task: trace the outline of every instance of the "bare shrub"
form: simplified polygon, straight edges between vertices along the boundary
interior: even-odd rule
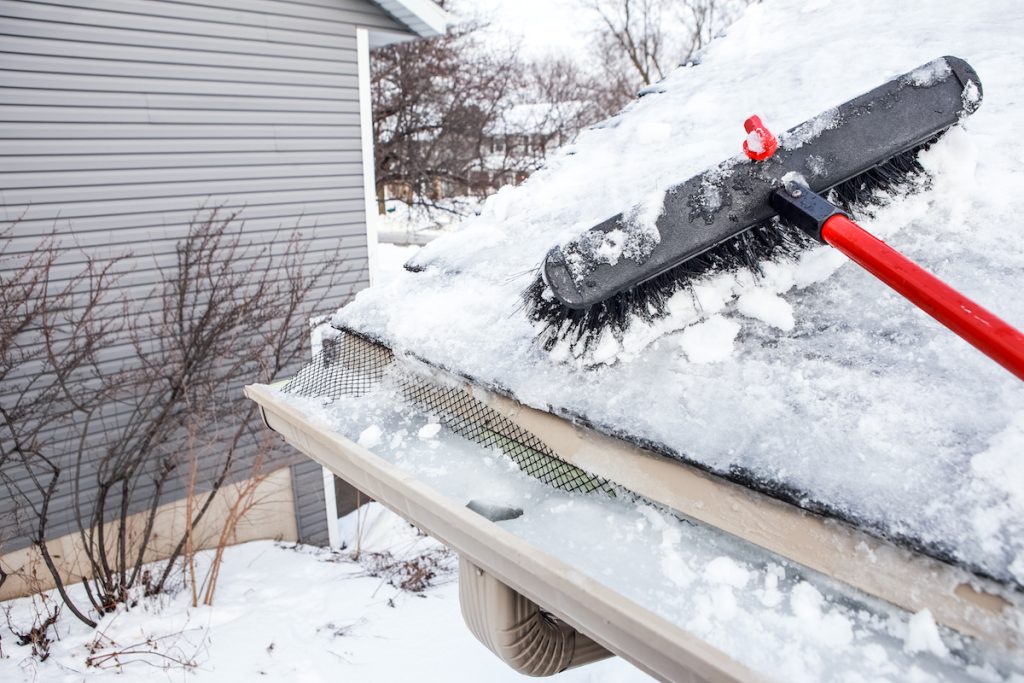
[[[370,576],[382,578],[395,587],[409,592],[418,593],[435,584],[438,578],[452,575],[452,552],[445,547],[431,549],[410,558],[398,558],[389,552],[363,553],[362,561]]]
[[[113,384],[100,368],[99,351],[109,345],[123,331],[123,321],[114,312],[116,303],[110,293],[117,281],[114,271],[119,259],[115,258],[102,263],[88,257],[79,270],[60,282],[54,274],[62,249],[54,235],[45,238],[29,254],[14,254],[11,246],[17,221],[0,233],[0,388],[0,484],[15,522],[33,528],[37,543],[47,536],[51,502],[55,497],[64,465],[55,449],[57,430],[93,413]],[[79,618],[86,619],[69,600],[62,583],[57,585],[62,597]],[[43,545],[42,557],[51,573],[57,570],[52,558]]]
[[[49,658],[50,654],[50,647],[54,639],[51,635],[51,630],[54,630],[61,613],[61,605],[55,604],[44,594],[32,597],[33,609],[33,616],[32,623],[26,628],[20,628],[12,623],[10,609],[4,611],[9,631],[15,636],[17,645],[31,647],[32,656],[41,662]]]
[[[322,303],[324,285],[346,269],[336,254],[313,259],[300,231],[280,232],[269,245],[247,241],[239,215],[214,209],[198,214],[149,297],[149,312],[137,301],[127,301],[116,288],[116,266],[126,257],[87,261],[78,274],[54,289],[54,271],[61,247],[53,237],[27,258],[10,253],[11,231],[0,234],[0,260],[3,264],[0,301],[0,381],[6,389],[0,416],[0,484],[18,504],[33,541],[69,610],[84,623],[95,627],[95,617],[165,590],[183,552],[193,550],[194,532],[225,485],[252,473],[254,452],[264,467],[285,457],[280,444],[260,445],[264,435],[253,405],[240,395],[243,383],[273,378],[308,354],[305,318]],[[54,504],[69,497],[86,566],[85,601],[70,598],[61,571],[47,546]],[[157,551],[154,527],[162,501],[185,488],[193,492],[181,538],[159,539],[164,560],[155,568],[147,568]],[[243,491],[232,508],[218,544],[229,543],[240,518],[257,502]],[[351,292],[332,291],[340,299]],[[60,439],[51,427],[62,426]]]
[[[487,182],[478,181],[475,173],[483,168],[492,151],[487,146],[489,128],[497,121],[519,84],[520,67],[514,50],[496,50],[493,44],[485,44],[480,35],[481,23],[466,22],[452,28],[444,35],[429,39],[394,44],[375,51],[371,66],[372,119],[374,140],[376,187],[379,209],[383,214],[387,188],[403,188],[407,202],[444,210],[434,199],[461,194],[485,194],[492,189]],[[491,171],[518,171],[515,159],[506,155],[504,160],[490,159]]]
[[[150,634],[140,641],[125,645],[116,642],[104,632],[98,631],[86,647],[89,653],[85,660],[85,665],[90,668],[101,669],[112,669],[120,672],[127,664],[138,663],[145,664],[162,670],[173,669],[192,670],[198,666],[197,657],[206,640],[195,646],[184,639],[184,632],[172,633],[158,636]],[[191,647],[186,648],[182,646],[182,641]]]
[[[198,590],[203,593],[203,604],[208,606],[213,604],[214,597],[226,547],[234,541],[239,523],[262,501],[257,494],[260,486],[266,479],[268,474],[264,469],[265,460],[272,449],[274,441],[272,435],[264,432],[261,437],[258,453],[246,478],[233,485],[232,498],[215,544],[213,557],[208,571]],[[197,596],[194,561],[192,565],[193,607]]]

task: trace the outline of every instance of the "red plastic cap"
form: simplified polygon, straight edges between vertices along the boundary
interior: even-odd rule
[[[744,128],[748,134],[747,138],[743,143],[743,150],[750,159],[757,161],[764,161],[773,155],[778,148],[778,142],[776,138],[764,125],[758,116],[752,115],[744,123]]]

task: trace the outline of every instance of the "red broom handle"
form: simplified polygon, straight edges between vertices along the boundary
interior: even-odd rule
[[[1024,381],[1024,334],[981,306],[947,285],[842,215],[834,215],[824,223],[821,234],[823,239],[891,287],[938,321]]]

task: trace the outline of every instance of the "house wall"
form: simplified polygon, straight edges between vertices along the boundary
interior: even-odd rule
[[[330,539],[323,471],[322,465],[310,459],[306,458],[292,465],[292,480],[296,505],[297,541],[326,547]]]
[[[294,510],[296,503],[290,467],[281,467],[260,480],[251,482],[254,505],[228,537],[228,545],[259,539],[273,539],[292,542],[299,540]],[[43,562],[41,554],[32,546],[0,555],[0,569],[11,576],[0,587],[0,601],[49,589],[55,585]],[[145,556],[147,562],[169,557],[185,531],[183,523],[187,513],[185,500],[179,499],[161,506],[155,518],[152,541]],[[224,529],[223,521],[229,509],[250,484],[247,479],[218,491],[208,514],[194,531],[195,549],[216,548]],[[81,537],[77,532],[54,538],[47,543],[49,552],[62,571],[62,580],[70,586],[90,576],[89,565]],[[143,512],[132,517],[127,526],[130,538],[140,537],[147,521]],[[106,538],[116,539],[116,531],[112,524]]]
[[[326,293],[333,309],[367,282],[367,249],[357,70],[357,27],[408,32],[380,8],[364,0],[0,0],[0,222],[21,217],[14,230],[14,252],[28,254],[54,229],[68,247],[56,272],[58,283],[76,271],[87,256],[103,257],[130,250],[134,255],[122,263],[120,287],[140,313],[154,305],[146,298],[159,278],[158,267],[173,264],[175,243],[186,235],[189,221],[203,205],[242,210],[247,237],[272,249],[277,229],[301,226],[313,261],[326,259],[339,245],[347,262],[343,276],[321,285],[314,298]],[[14,527],[14,500],[0,500],[0,540],[6,553],[29,543]],[[54,509],[53,538],[72,531],[71,506],[66,499]],[[182,495],[183,482],[177,481],[168,492],[169,501]]]

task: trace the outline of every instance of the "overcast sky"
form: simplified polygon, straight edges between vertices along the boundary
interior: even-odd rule
[[[455,8],[457,14],[464,15],[467,9],[477,12],[483,17],[490,20],[497,39],[507,37],[521,40],[521,49],[523,57],[540,57],[550,53],[561,53],[580,58],[585,55],[594,21],[591,13],[581,7],[581,0],[462,0]]]

